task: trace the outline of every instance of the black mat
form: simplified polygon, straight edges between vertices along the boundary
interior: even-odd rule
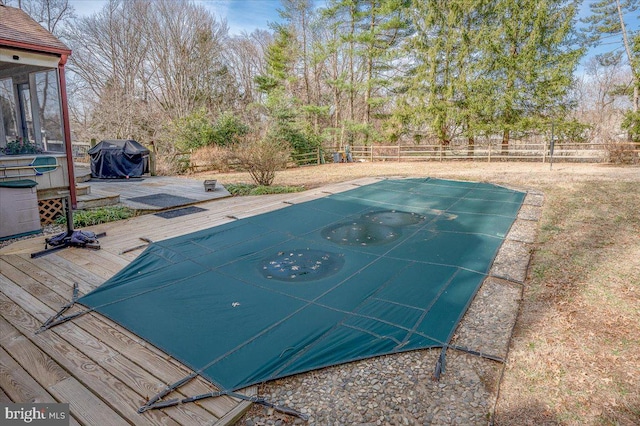
[[[130,198],[129,201],[139,203],[146,204],[158,207],[165,207],[165,208],[189,204],[197,202],[197,200],[184,197],[171,195],[166,193],[160,193],[140,197]]]
[[[168,219],[170,219],[178,217],[196,213],[208,210],[203,208],[192,206],[188,207],[156,213],[153,215]]]

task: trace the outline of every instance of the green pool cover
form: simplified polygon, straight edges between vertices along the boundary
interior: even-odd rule
[[[518,212],[525,194],[490,184],[428,179],[385,180],[381,182],[152,244],[134,262],[78,302],[106,316],[170,354],[224,390],[236,390],[246,386],[319,368],[380,355],[425,348],[446,346],[481,283]]]

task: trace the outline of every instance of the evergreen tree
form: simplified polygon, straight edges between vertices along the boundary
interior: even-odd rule
[[[387,105],[392,100],[391,92],[395,74],[395,66],[400,57],[401,51],[400,47],[411,33],[411,26],[407,14],[409,0],[332,0],[323,12],[323,17],[329,21],[333,30],[341,35],[333,47],[344,61],[346,71],[331,82],[335,91],[341,90],[347,94],[347,113],[342,115],[340,126],[349,132],[349,143],[353,142],[354,133],[361,133],[364,137],[363,142],[367,143],[372,135],[378,134],[380,127],[379,121],[385,118],[389,112]]]
[[[525,130],[547,126],[549,122],[563,118],[568,111],[567,94],[572,84],[572,77],[583,50],[577,47],[574,28],[574,23],[579,2],[571,0],[501,0],[494,3],[492,14],[496,20],[493,33],[488,36],[481,52],[488,57],[488,67],[484,76],[493,82],[492,96],[493,120],[503,136],[502,140],[503,154],[507,154],[511,131]]]
[[[409,0],[369,0],[362,11],[364,21],[361,33],[357,35],[356,39],[361,46],[359,52],[364,61],[363,100],[364,108],[362,122],[365,132],[365,144],[371,131],[373,115],[382,118],[387,115],[388,109],[384,108],[386,104],[390,102],[390,92],[394,75],[394,63],[400,59],[400,47],[412,32],[411,24],[407,13]]]
[[[481,41],[487,34],[487,22],[482,0],[452,0],[444,3],[438,0],[414,1],[412,9],[412,18],[416,33],[408,44],[408,53],[412,65],[405,80],[403,107],[396,112],[404,117],[399,120],[413,124],[418,132],[428,132],[434,135],[441,144],[446,145],[456,136],[464,134],[472,141],[481,123],[482,111],[485,107],[487,89],[481,77],[486,70],[481,67],[486,64],[480,50]]]
[[[268,139],[278,143],[286,142],[296,153],[304,153],[317,146],[317,141],[305,133],[304,119],[299,112],[298,107],[300,103],[293,90],[298,82],[298,77],[295,73],[296,59],[296,50],[299,46],[294,42],[294,37],[288,26],[282,25],[274,25],[274,38],[272,43],[268,46],[266,54],[266,74],[257,76],[256,81],[259,90],[265,94],[263,105],[269,121]]]

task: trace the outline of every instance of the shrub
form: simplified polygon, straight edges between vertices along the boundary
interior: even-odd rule
[[[246,136],[249,132],[250,128],[231,112],[226,112],[220,115],[212,127],[211,142],[216,145],[223,147],[225,147],[233,145],[239,141],[241,137]]]
[[[176,120],[172,125],[172,133],[177,147],[182,150],[193,150],[212,145],[225,146],[230,146],[238,142],[240,138],[248,134],[250,128],[238,118],[230,112],[226,112],[220,115],[215,122],[211,120],[206,110],[203,108],[193,112],[184,118]]]
[[[206,110],[203,108],[193,112],[187,116],[177,120],[172,123],[172,132],[174,136],[176,145],[179,149],[184,150],[196,149],[211,144],[214,132],[212,123],[207,114]]]
[[[637,152],[635,152],[635,145],[632,143],[610,141],[606,144],[607,158],[607,162],[614,164],[636,164],[640,163],[640,159]]]
[[[637,112],[629,111],[625,114],[621,127],[627,131],[630,140],[637,143],[640,142],[640,111]]]
[[[229,184],[224,184],[225,188],[234,196],[259,195],[293,193],[303,191],[305,188],[301,186],[264,186],[252,184],[240,183],[233,183]]]
[[[86,210],[77,210],[73,212],[73,228],[80,228],[129,218],[135,215],[135,211],[129,208],[122,206],[111,206],[109,207],[105,207]],[[56,223],[61,224],[66,224],[66,216],[62,215],[56,219]]]
[[[276,171],[285,167],[290,157],[291,150],[288,144],[281,139],[270,137],[267,131],[267,135],[262,137],[248,137],[245,142],[238,145],[234,150],[234,156],[239,162],[250,174],[253,180],[257,185],[270,186],[275,178]]]
[[[229,160],[231,156],[231,151],[227,148],[214,145],[200,148],[191,154],[191,164],[197,171],[208,170],[217,170],[223,172],[229,171]]]

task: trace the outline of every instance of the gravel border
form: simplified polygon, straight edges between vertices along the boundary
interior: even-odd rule
[[[518,216],[497,255],[488,278],[483,283],[458,327],[451,343],[457,347],[466,348],[479,354],[474,354],[455,349],[448,349],[446,353],[446,368],[439,381],[433,381],[433,373],[442,349],[428,349],[378,357],[331,367],[265,383],[259,386],[259,395],[272,403],[295,409],[309,416],[308,425],[402,425],[425,424],[454,425],[491,425],[505,363],[494,359],[506,361],[511,337],[518,313],[532,249],[544,200],[543,194],[536,191],[528,191]],[[245,426],[303,424],[303,420],[255,404],[236,424]]]
[[[49,224],[43,227],[41,233],[37,233],[24,236],[16,238],[8,239],[0,241],[0,249],[13,243],[17,241],[23,240],[40,237],[48,235],[57,234],[66,231],[66,225]]]

